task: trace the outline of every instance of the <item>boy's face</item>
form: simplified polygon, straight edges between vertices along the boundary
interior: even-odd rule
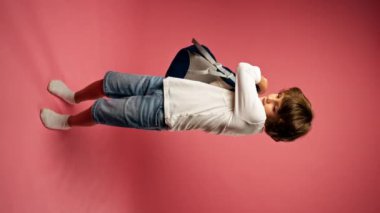
[[[283,97],[284,99],[284,94],[282,93],[273,93],[275,94],[270,94],[266,96],[260,97],[264,107],[266,115],[269,118],[274,118],[276,115],[277,117],[277,111],[281,105],[282,101]]]

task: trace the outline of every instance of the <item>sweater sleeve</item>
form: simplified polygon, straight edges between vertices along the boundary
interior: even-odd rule
[[[261,123],[265,122],[266,116],[264,108],[262,103],[258,95],[255,84],[259,83],[261,79],[261,72],[259,67],[250,65],[249,63],[240,62],[237,67],[237,73],[235,89],[235,100],[234,115],[247,122],[253,124]]]

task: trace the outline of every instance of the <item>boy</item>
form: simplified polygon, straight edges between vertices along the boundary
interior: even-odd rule
[[[75,126],[91,126],[99,123],[109,125],[152,130],[169,130],[174,131],[198,129],[216,134],[235,135],[256,134],[264,131],[276,141],[292,141],[301,136],[305,135],[310,129],[313,116],[310,103],[299,88],[293,88],[259,98],[256,88],[256,83],[263,93],[266,89],[267,81],[261,74],[260,67],[241,62],[237,68],[235,91],[231,91],[215,84],[208,84],[192,80],[168,77],[134,75],[110,71],[106,73],[104,78],[93,83],[74,94],[62,81],[54,80],[49,83],[48,90],[53,94],[72,104],[79,103],[83,101],[97,99],[95,103],[88,109],[74,116],[59,114],[49,109],[42,109],[40,115],[43,123],[47,128],[65,130]],[[100,98],[104,96],[111,98],[109,99]]]

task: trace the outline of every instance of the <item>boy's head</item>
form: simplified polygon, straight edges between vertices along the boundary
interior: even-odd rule
[[[271,94],[267,96],[261,98],[267,117],[265,124],[265,132],[276,141],[293,141],[299,137],[304,135],[310,130],[313,117],[313,113],[311,108],[311,104],[299,88],[293,86],[293,88],[282,90],[277,94]]]

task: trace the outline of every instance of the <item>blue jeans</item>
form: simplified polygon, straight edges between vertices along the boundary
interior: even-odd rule
[[[136,75],[111,71],[105,73],[103,90],[108,99],[101,98],[96,100],[91,109],[93,120],[97,123],[116,126],[152,130],[164,130],[169,128],[165,123],[164,112],[163,77],[154,76]]]

